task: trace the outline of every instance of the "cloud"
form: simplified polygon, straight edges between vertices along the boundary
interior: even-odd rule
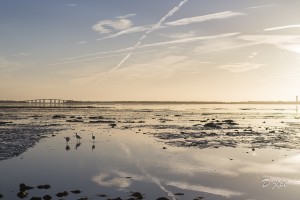
[[[167,181],[166,184],[167,185],[176,187],[181,189],[186,190],[196,191],[202,193],[208,193],[221,196],[228,198],[230,198],[234,196],[242,196],[243,194],[244,193],[229,190],[217,188],[215,188],[199,185],[194,185],[186,182],[172,181]]]
[[[247,41],[251,41],[257,44],[267,44],[272,45],[280,49],[281,49],[297,53],[300,53],[300,36],[298,35],[242,35],[237,38]]]
[[[245,15],[244,13],[228,11],[226,11],[224,12],[217,13],[206,15],[200,16],[188,18],[181,19],[176,21],[166,23],[166,25],[173,26],[178,26],[187,25],[195,23],[198,23],[211,20],[222,19],[229,18],[237,16]]]
[[[26,57],[32,55],[30,53],[22,52],[23,53],[19,53],[12,56],[22,57]]]
[[[101,186],[110,187],[126,188],[130,186],[131,185],[131,181],[130,180],[119,176],[115,174],[101,173],[98,175],[93,177],[92,180],[96,183]]]
[[[151,27],[150,25],[146,26],[139,26],[133,27],[126,29],[114,34],[98,39],[96,40],[101,40],[110,38],[114,38],[119,36],[133,33],[144,32],[148,31]]]
[[[227,33],[216,35],[204,36],[188,38],[181,39],[169,41],[157,43],[147,44],[143,45],[137,48],[154,47],[163,46],[167,45],[171,45],[187,43],[199,41],[203,40],[207,40],[221,38],[236,36],[240,34],[241,33],[236,32],[234,33]]]
[[[77,42],[77,44],[82,45],[82,44],[86,44],[88,42],[84,41],[81,41]]]
[[[131,26],[132,28],[132,23],[130,20],[126,19],[118,19],[114,20],[104,20],[100,21],[96,24],[92,26],[92,29],[97,32],[101,34],[107,34],[112,32],[113,31],[118,31],[130,28]]]
[[[72,4],[68,4],[65,6],[74,7],[78,5],[74,3],[73,3]]]
[[[60,62],[56,63],[48,64],[48,66],[52,66],[64,64],[79,62],[94,60],[98,59],[109,58],[123,56],[128,54],[114,54],[116,55],[112,55],[102,56],[94,57],[82,59],[73,60],[71,59],[63,59],[65,60],[64,62]],[[152,52],[154,51],[145,51],[141,52],[135,52],[132,54],[139,54]],[[79,57],[78,57],[76,58],[81,58]]]
[[[12,70],[20,67],[23,65],[19,62],[7,59],[3,57],[0,57],[0,71],[1,69],[5,69]]]
[[[194,23],[200,23],[206,21],[219,19],[223,19],[237,16],[244,15],[246,14],[242,13],[241,13],[229,11],[224,11],[226,12],[215,13],[207,15],[194,17],[188,18],[183,19],[175,21],[164,23],[166,24],[161,24],[160,27],[155,28],[158,29],[164,29],[173,26],[179,26],[186,25]],[[97,39],[100,40],[107,39],[109,38],[113,38],[124,35],[134,33],[142,32],[146,32],[150,30],[154,25],[152,24],[153,25],[148,25],[142,26],[132,27],[128,29],[120,31],[120,32],[107,36],[103,38]]]
[[[267,4],[269,5],[265,5],[255,6],[247,8],[248,9],[256,9],[261,8],[270,7],[279,6],[275,4]]]
[[[182,39],[187,38],[196,37],[196,32],[194,31],[189,31],[191,32],[183,33],[176,33],[165,35],[167,34],[159,34],[162,36],[167,38],[176,39]]]
[[[300,28],[300,24],[296,24],[298,25],[290,25],[277,27],[267,28],[263,30],[265,31],[273,31],[278,30],[289,29],[296,28]]]
[[[261,68],[261,67],[265,65],[264,64],[260,64],[252,63],[244,62],[246,63],[236,63],[225,65],[224,65],[217,67],[220,69],[227,70],[234,73],[240,73],[249,71]]]
[[[260,43],[258,42],[246,41],[240,40],[234,37],[219,37],[218,40],[216,40],[213,42],[208,41],[204,42],[200,45],[194,49],[194,53],[199,54],[209,53],[222,51],[227,50],[231,50],[245,47],[252,46]],[[238,34],[237,32],[236,36]],[[235,34],[231,35],[234,36],[234,35]]]
[[[136,47],[140,46],[143,40],[146,39],[149,34],[160,28],[165,21],[179,10],[184,4],[188,2],[188,0],[182,0],[178,5],[171,10],[162,18],[155,24],[141,37],[139,39],[135,45],[131,47],[130,52],[121,60],[117,66],[112,69],[112,70],[116,70],[120,68],[130,57],[132,53],[136,48]]]
[[[138,49],[154,47],[158,47],[172,45],[181,44],[199,41],[205,40],[216,39],[225,38],[239,35],[241,33],[235,32],[237,33],[227,33],[216,35],[204,36],[198,37],[186,38],[175,40],[167,41],[165,42],[153,43],[142,45],[135,47]],[[127,52],[131,50],[131,47],[127,48],[121,49],[111,51],[99,52],[91,54],[87,54],[78,56],[65,58],[59,60],[65,61],[63,60],[74,60],[83,58],[88,57],[99,55],[108,54],[118,53]]]
[[[122,19],[136,16],[136,14],[134,13],[130,14],[129,14],[122,16],[118,16],[115,18]]]

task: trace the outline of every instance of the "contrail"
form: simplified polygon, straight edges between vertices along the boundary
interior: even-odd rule
[[[77,60],[72,60],[71,58],[66,61],[62,62],[54,63],[46,65],[48,66],[53,66],[58,65],[71,63],[78,62],[93,60],[98,59],[109,58],[113,57],[117,57],[126,55],[128,54],[115,54],[117,55],[112,55],[104,56],[94,57],[88,58]],[[144,51],[131,53],[134,54],[138,54],[147,53],[154,52],[154,50],[150,50],[148,51]],[[84,56],[80,56],[79,58],[82,57]]]
[[[115,70],[119,68],[129,59],[133,52],[141,43],[144,39],[146,39],[149,34],[158,29],[159,29],[166,20],[166,19],[170,17],[178,11],[184,4],[188,2],[188,0],[185,0],[181,1],[179,5],[178,5],[170,11],[153,26],[138,40],[136,44],[132,47],[131,48],[130,52],[124,57],[116,67],[111,70],[111,71]]]
[[[123,143],[121,143],[119,144],[121,148],[127,156],[130,160],[131,158],[131,162],[134,163],[137,168],[148,178],[159,187],[162,191],[166,192],[168,196],[172,198],[172,200],[177,200],[177,199],[173,193],[165,188],[161,182],[160,179],[155,177],[147,172],[145,168],[136,160],[134,158],[129,148]]]

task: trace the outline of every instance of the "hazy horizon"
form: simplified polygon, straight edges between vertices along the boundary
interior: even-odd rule
[[[264,0],[226,1],[219,0],[205,1],[181,0],[166,1],[126,0],[88,0],[84,1],[74,0],[62,1],[58,0],[46,1],[31,0],[25,1],[10,0],[0,2],[0,21],[1,25],[0,44],[0,100],[23,100],[43,98],[53,98],[92,101],[212,101],[227,102],[250,101],[295,101],[295,96],[300,95],[300,44],[299,1]]]

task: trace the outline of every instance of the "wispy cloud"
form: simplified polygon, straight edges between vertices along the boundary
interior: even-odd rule
[[[244,13],[229,11],[224,11],[226,12],[215,13],[207,15],[203,15],[189,18],[186,18],[162,24],[158,27],[155,29],[164,29],[170,27],[177,26],[181,26],[195,23],[199,23],[212,20],[223,19],[239,16],[245,15]],[[153,25],[138,26],[129,28],[121,31],[117,33],[115,33],[99,39],[98,40],[108,39],[109,38],[113,38],[124,35],[134,33],[142,32],[146,32],[150,30],[154,25],[152,24]]]
[[[26,57],[32,55],[30,53],[22,52],[23,53],[19,53],[12,56],[21,57]]]
[[[125,63],[127,59],[129,59],[132,53],[136,48],[136,47],[140,45],[143,40],[147,38],[148,34],[149,34],[156,30],[160,28],[165,21],[179,10],[184,4],[188,2],[188,0],[184,0],[180,2],[179,5],[178,5],[171,10],[162,18],[153,26],[143,35],[131,49],[128,55],[124,57],[118,65],[114,68],[111,70],[115,70],[121,67]]]
[[[206,15],[194,17],[186,18],[171,22],[166,23],[166,25],[173,26],[178,26],[187,25],[195,23],[198,23],[211,20],[222,19],[234,17],[238,16],[245,15],[244,13],[228,11],[223,12]]]
[[[126,29],[114,34],[109,35],[105,37],[98,39],[96,40],[101,40],[110,38],[114,38],[119,36],[133,33],[145,32],[149,30],[151,27],[151,25],[146,26],[148,25],[144,26],[139,26],[133,27]]]
[[[236,63],[224,65],[217,67],[220,69],[227,70],[234,73],[238,73],[245,72],[261,68],[261,67],[265,65],[263,64],[251,63],[246,62],[244,63]]]
[[[197,37],[187,38],[176,40],[169,41],[157,43],[155,43],[143,45],[137,48],[154,47],[155,47],[167,45],[172,45],[186,43],[194,42],[202,40],[207,40],[221,38],[236,36],[240,34],[241,33],[236,32],[234,33],[227,33],[215,35],[203,36]]]
[[[122,19],[136,16],[136,14],[134,13],[130,13],[132,14],[129,14],[121,16],[117,16],[116,18]]]
[[[131,181],[127,179],[122,178],[124,177],[119,177],[118,175],[114,174],[105,173],[101,173],[98,175],[93,177],[92,180],[96,183],[101,186],[109,187],[126,188],[130,186],[131,185]]]
[[[196,37],[186,38],[175,40],[167,41],[163,42],[153,43],[137,46],[136,49],[148,48],[153,47],[158,47],[172,45],[181,44],[199,41],[204,40],[217,39],[231,37],[239,35],[241,33],[236,32],[234,33],[227,33],[215,35],[204,36]],[[121,49],[119,49],[111,51],[97,52],[97,53],[81,55],[79,56],[71,57],[60,59],[58,60],[64,61],[80,59],[82,58],[96,56],[96,55],[111,54],[118,53],[127,52],[131,50],[131,47],[127,48]]]
[[[251,41],[256,43],[257,44],[267,44],[272,45],[280,49],[287,50],[293,52],[300,53],[300,36],[298,35],[242,35],[237,38],[247,41]]]
[[[194,185],[186,182],[172,181],[167,181],[166,184],[167,185],[176,187],[181,189],[195,191],[199,192],[203,192],[212,194],[222,196],[228,198],[234,197],[235,196],[239,196],[243,195],[243,193],[230,190],[222,189],[218,188],[214,188],[200,185]]]
[[[264,31],[272,31],[285,29],[300,28],[300,24],[295,24],[297,25],[289,25],[276,27],[268,28],[264,29]]]
[[[169,35],[165,34],[159,34],[162,36],[167,38],[176,39],[182,39],[187,38],[196,37],[196,33],[195,31],[191,31],[189,32],[183,33],[179,33],[167,34]]]
[[[82,45],[82,44],[86,44],[88,42],[84,41],[81,41],[77,42],[77,44]]]
[[[9,71],[13,71],[21,69],[25,67],[27,67],[33,64],[31,63],[25,62],[21,62],[14,59],[10,59],[5,57],[0,56],[0,72],[4,72],[4,71],[8,72]]]
[[[102,56],[87,58],[83,59],[79,59],[75,60],[69,59],[67,61],[63,62],[53,63],[48,65],[48,66],[52,66],[64,64],[79,62],[94,60],[99,59],[109,58],[123,56],[128,55],[126,54],[117,54],[113,55]],[[135,52],[131,54],[136,54],[149,53],[154,51],[144,51],[142,52]]]
[[[112,32],[113,31],[118,31],[130,28],[131,26],[132,28],[132,23],[130,20],[126,19],[118,19],[114,20],[104,20],[100,21],[96,24],[92,26],[92,29],[97,32],[101,34],[107,34]]]
[[[250,7],[246,8],[248,9],[256,9],[268,7],[274,7],[279,5],[276,4],[268,4],[264,5],[262,5]]]
[[[68,4],[65,6],[74,7],[78,5],[74,3],[73,3],[72,4]]]

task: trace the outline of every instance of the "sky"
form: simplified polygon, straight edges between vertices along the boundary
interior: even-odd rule
[[[295,100],[295,96],[300,94],[300,0],[150,0],[25,0],[0,0],[0,100],[26,100],[40,98],[56,98],[68,100],[109,101],[210,101]]]

